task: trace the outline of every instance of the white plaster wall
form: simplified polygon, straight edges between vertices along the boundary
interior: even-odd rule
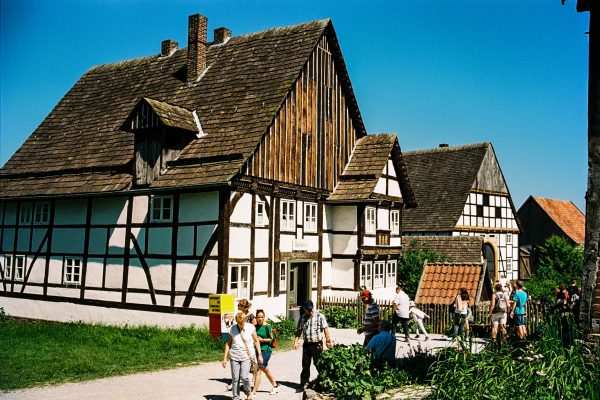
[[[168,260],[146,259],[147,263],[148,263],[152,280],[153,286],[156,290],[171,290],[171,276],[172,268]]]
[[[332,227],[333,231],[351,231],[356,232],[357,226],[356,206],[331,206],[333,221],[328,221]]]
[[[116,223],[121,224],[125,224],[127,219],[127,197],[116,197],[114,198],[106,198],[95,200],[93,204],[92,217],[92,225],[97,224],[112,224]]]
[[[332,273],[333,275],[332,262],[330,261],[323,261],[321,266],[322,270],[322,285],[325,286],[329,286],[333,285],[333,280]]]
[[[335,282],[335,288],[344,288],[346,287],[352,290],[354,286],[354,264],[352,260],[340,259],[334,259],[332,266],[332,281]]]
[[[268,262],[256,262],[254,266],[255,270],[254,271],[254,292],[268,291],[268,266],[269,266]]]
[[[121,289],[122,285],[122,281],[123,271],[122,265],[117,263],[121,260],[108,260],[106,269],[105,280],[105,286],[108,288],[112,288]]]
[[[132,310],[82,305],[65,302],[51,302],[14,298],[0,297],[0,304],[7,314],[21,317],[66,322],[82,321],[88,323],[101,323],[109,325],[127,325],[131,326],[146,325],[165,327],[175,327],[195,325],[200,326],[207,326],[208,322],[207,317]]]
[[[376,223],[377,229],[385,230],[389,230],[390,228],[389,221],[390,223],[389,210],[387,209],[381,208],[377,208],[377,219]]]
[[[252,210],[252,194],[244,193],[237,203],[232,213],[230,220],[233,223],[251,223],[252,213],[255,210]]]
[[[75,224],[85,224],[86,218],[87,200],[77,199],[79,200],[61,200],[56,202],[54,220],[54,225]]]
[[[325,258],[330,258],[332,253],[332,251],[333,235],[328,233],[323,233],[322,250],[322,257]]]
[[[264,258],[268,257],[269,251],[269,232],[268,228],[262,229],[255,229],[255,258]]]
[[[401,246],[402,244],[402,242],[401,237],[391,237],[390,240],[390,246]]]
[[[144,195],[145,196],[137,196],[133,197],[132,220],[133,223],[142,223],[149,219],[149,208],[148,210],[149,202],[149,197]],[[139,227],[135,230],[139,231]],[[137,236],[137,232],[133,233]]]
[[[103,268],[103,260],[95,258],[88,259],[85,286],[100,287],[102,286]]]
[[[179,221],[183,222],[210,221],[214,221],[218,220],[218,215],[219,197],[218,192],[203,192],[201,193],[196,193],[182,194],[180,197],[180,204]]]
[[[376,238],[374,237],[367,237],[365,236],[363,241],[363,245],[368,246],[375,246],[376,244]]]
[[[384,195],[388,193],[386,193],[387,179],[383,177],[380,177],[375,187],[374,191],[375,193],[384,194]]]
[[[388,159],[387,164],[387,173],[388,175],[396,177],[396,173],[395,168],[391,159]]]
[[[281,232],[280,237],[280,250],[283,252],[291,252],[293,248],[292,243],[295,238],[295,234],[293,233],[290,234],[286,232]]]
[[[217,260],[208,260],[203,271],[201,278],[196,289],[196,293],[216,293],[217,280],[218,262]]]
[[[392,196],[401,197],[402,197],[402,194],[400,186],[398,182],[396,181],[391,181],[390,179],[388,187],[388,195]]]
[[[357,243],[358,239],[356,235],[336,234],[332,234],[332,250],[333,254],[355,254],[358,248]]]
[[[86,299],[90,299],[99,300],[119,302],[121,301],[122,295],[120,291],[103,291],[86,288],[85,295]]]
[[[50,259],[48,275],[48,283],[53,284],[62,284],[62,270],[63,262],[62,258],[52,257]]]
[[[250,257],[251,232],[250,228],[230,227],[229,250],[229,258],[245,258],[249,259]]]
[[[180,291],[185,292],[188,290],[194,274],[197,268],[197,262],[189,261],[178,261],[176,267],[176,274],[175,285],[176,291]]]

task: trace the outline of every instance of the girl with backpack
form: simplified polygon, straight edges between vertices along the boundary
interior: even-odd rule
[[[492,322],[492,332],[491,334],[492,342],[495,342],[498,333],[498,329],[500,326],[501,334],[498,340],[498,345],[501,346],[507,334],[506,327],[508,306],[510,300],[507,294],[504,292],[501,284],[497,283],[495,286],[495,292],[492,298],[489,315]]]
[[[274,395],[278,393],[279,387],[269,368],[268,363],[271,357],[273,344],[275,337],[272,325],[268,324],[265,319],[265,314],[263,310],[257,310],[256,315],[256,332],[260,345],[261,353],[263,362],[258,364],[258,368],[259,368],[254,377],[254,385],[252,393],[252,396],[255,396],[261,381],[261,374],[263,371],[272,385],[272,389],[269,395]]]

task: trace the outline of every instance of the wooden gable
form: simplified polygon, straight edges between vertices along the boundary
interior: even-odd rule
[[[508,193],[508,189],[502,172],[495,154],[491,145],[489,143],[487,150],[481,162],[481,165],[478,172],[472,187],[473,190],[488,191],[498,193]]]
[[[313,187],[332,191],[347,163],[357,140],[366,134],[362,121],[332,27],[324,32],[283,102],[262,140],[249,160],[247,174],[253,176],[297,185]]]

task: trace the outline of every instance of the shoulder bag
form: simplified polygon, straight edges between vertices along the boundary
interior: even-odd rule
[[[251,364],[250,365],[250,372],[255,375],[258,371],[258,366],[257,362],[256,357],[253,357],[249,350],[249,349],[245,340],[242,334],[243,330],[240,333],[241,338],[248,354],[250,359]]]

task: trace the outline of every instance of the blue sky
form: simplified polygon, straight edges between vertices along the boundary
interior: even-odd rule
[[[214,27],[227,26],[236,35],[318,19],[331,18],[335,27],[365,124],[369,133],[397,132],[403,151],[436,147],[441,143],[456,145],[488,141],[493,144],[517,208],[531,195],[573,201],[583,212],[587,177],[587,75],[589,14],[575,12],[576,0],[568,0],[563,7],[560,0],[471,0],[319,1],[113,0],[0,0],[0,164],[4,164],[84,72],[92,66],[156,54],[163,39],[174,39],[184,48],[187,44],[187,15],[198,13],[208,16],[210,41]]]

